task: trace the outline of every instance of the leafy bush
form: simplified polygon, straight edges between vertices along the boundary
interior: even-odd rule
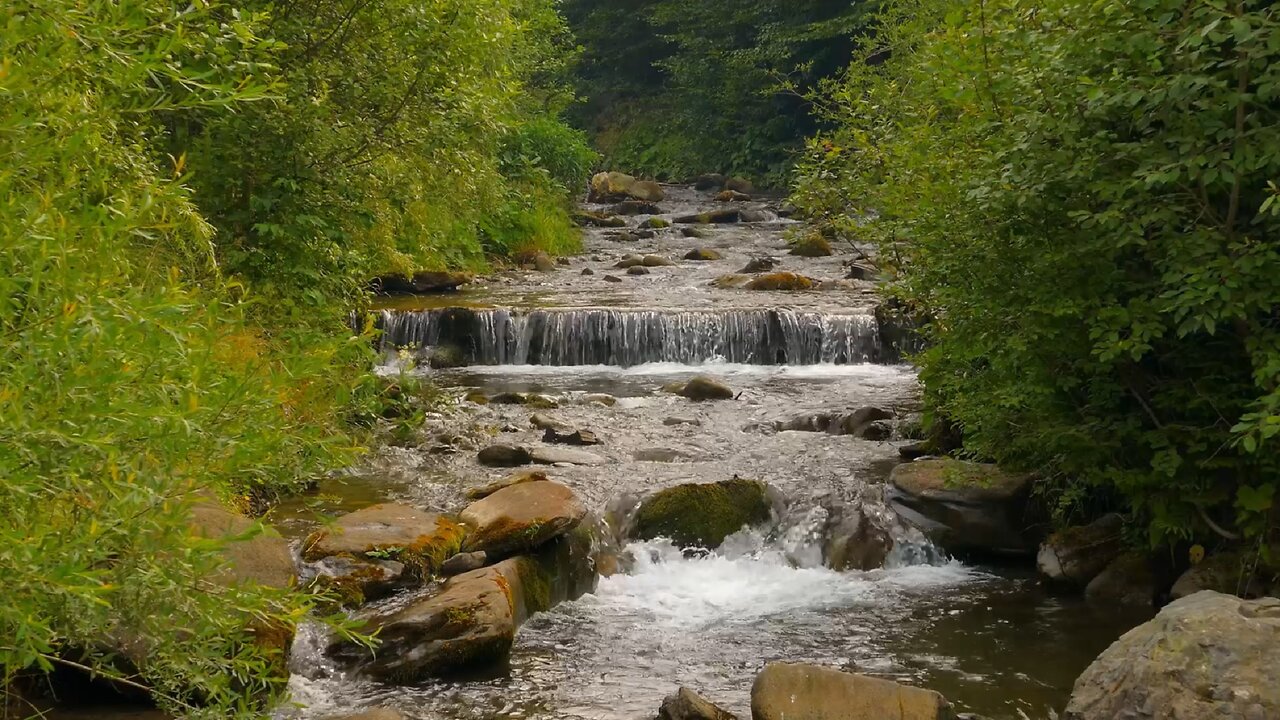
[[[1258,538],[1276,530],[1275,490],[1280,471],[1280,242],[1280,203],[1273,180],[1280,175],[1280,46],[1275,9],[1269,2],[1191,3],[1168,0],[1096,4],[1081,0],[894,3],[874,41],[866,41],[847,77],[815,97],[838,129],[812,141],[795,196],[806,209],[854,236],[874,238],[899,298],[934,319],[926,328],[933,346],[918,358],[931,411],[960,425],[969,452],[1016,466],[1039,469],[1063,519],[1119,504],[1148,527],[1151,543],[1218,536]]]

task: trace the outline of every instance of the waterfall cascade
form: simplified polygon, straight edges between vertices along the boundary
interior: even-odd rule
[[[848,364],[885,361],[876,317],[871,314],[835,314],[772,309],[685,311],[597,309],[549,309],[524,312],[505,309],[446,308],[411,312],[383,311],[379,320],[382,331],[381,350],[391,353],[405,347],[420,353],[445,344],[457,347],[470,365],[610,365],[627,367],[654,362],[697,364],[713,360],[754,365]]]

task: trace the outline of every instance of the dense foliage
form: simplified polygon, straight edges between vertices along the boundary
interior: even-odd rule
[[[1148,0],[1120,3],[1006,0],[907,1],[894,4],[875,42],[866,42],[845,80],[825,87],[826,112],[839,128],[811,142],[796,197],[852,237],[877,241],[896,296],[925,316],[931,346],[920,358],[928,403],[935,414],[959,425],[970,453],[1045,473],[1044,489],[1063,519],[1081,518],[1103,508],[1126,507],[1154,545],[1181,539],[1262,538],[1277,527],[1276,488],[1280,473],[1280,201],[1280,21],[1271,2]]]
[[[612,167],[664,177],[682,178],[705,172],[743,174],[776,183],[787,175],[805,136],[816,128],[803,92],[847,65],[854,37],[874,3],[827,0],[753,0],[728,4],[711,0],[565,0],[565,12],[584,50],[580,88],[589,101],[575,112]]]
[[[6,696],[14,681],[74,663],[107,675],[150,686],[163,706],[187,714],[221,718],[253,715],[254,703],[280,689],[279,652],[251,630],[291,626],[312,604],[306,596],[213,582],[223,561],[216,545],[189,530],[190,505],[215,498],[243,510],[258,507],[353,459],[360,429],[348,423],[375,411],[368,337],[352,336],[343,323],[357,290],[377,271],[470,265],[524,246],[563,248],[576,241],[567,219],[568,187],[578,184],[592,160],[580,137],[556,118],[570,98],[564,78],[574,56],[550,1],[421,3],[393,0],[316,3],[158,3],[147,0],[14,0],[0,10],[0,582],[0,688]]]

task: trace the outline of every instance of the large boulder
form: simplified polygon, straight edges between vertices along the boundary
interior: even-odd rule
[[[1042,577],[1055,584],[1083,588],[1107,567],[1123,550],[1123,517],[1113,513],[1104,516],[1087,525],[1067,528],[1053,534],[1042,543],[1037,555],[1037,567]]]
[[[374,612],[357,618],[362,632],[376,633],[379,641],[374,650],[342,639],[329,646],[329,655],[347,662],[358,663],[364,674],[381,681],[408,685],[426,678],[487,671],[503,666],[509,656],[517,624],[511,582],[519,577],[509,569],[495,566],[480,569],[450,578],[438,593],[391,612]]]
[[[597,580],[592,555],[594,538],[590,530],[582,526],[542,546],[533,554],[513,557],[493,565],[449,578],[437,593],[393,609],[372,610],[357,618],[363,632],[376,633],[380,643],[373,650],[345,640],[335,641],[328,649],[328,655],[358,666],[365,675],[381,681],[400,684],[413,684],[427,678],[499,672],[507,663],[517,627],[531,615],[593,591]]]
[[[444,561],[459,551],[464,533],[462,526],[447,517],[398,504],[384,502],[337,518],[332,525],[312,533],[303,543],[302,556],[306,562],[315,562],[331,557],[346,557],[362,560],[372,559],[396,561],[403,564],[410,575],[422,579],[437,573]]]
[[[1066,720],[1268,720],[1280,717],[1280,662],[1276,656],[1280,643],[1280,600],[1272,598],[1250,601],[1206,590],[1169,604],[1152,620],[1128,632],[1101,654],[1077,679],[1065,714]]]
[[[503,557],[532,549],[576,527],[586,514],[586,509],[571,489],[556,482],[542,481],[515,484],[500,490],[466,507],[459,515],[461,522],[470,529],[461,549],[466,552],[484,551],[491,557]]]
[[[906,686],[892,681],[844,672],[821,666],[786,663],[770,663],[757,677],[751,691],[752,720],[949,720],[952,716],[949,703],[938,692]]]
[[[677,394],[694,401],[730,400],[734,398],[734,393],[732,389],[720,381],[704,376],[696,376],[683,385]]]
[[[734,715],[720,708],[688,688],[682,687],[677,692],[665,698],[662,703],[658,712],[657,720],[737,720]]]
[[[297,573],[288,541],[269,527],[257,525],[253,520],[232,512],[213,501],[199,503],[192,507],[190,527],[193,534],[202,538],[228,540],[220,551],[226,560],[226,565],[215,579],[225,585],[250,584],[276,588],[289,588],[296,582]]]
[[[1028,501],[1033,480],[1031,476],[1006,472],[993,465],[938,458],[917,461],[896,466],[891,475],[890,501],[899,514],[922,530],[936,543],[949,553],[966,555],[1031,556],[1037,551],[1039,527],[1030,519]]]
[[[652,203],[660,202],[665,199],[665,192],[661,186],[656,182],[643,180],[634,181],[628,191],[631,198],[642,201]]]
[[[1141,553],[1131,552],[1119,555],[1088,583],[1085,589],[1085,598],[1091,604],[1101,607],[1134,611],[1151,611],[1161,588],[1150,559]]]
[[[1174,583],[1170,592],[1171,598],[1176,600],[1206,590],[1248,598],[1256,598],[1266,596],[1280,596],[1280,578],[1259,563],[1256,553],[1236,550],[1222,550],[1208,555],[1181,574]]]
[[[674,222],[678,224],[725,224],[740,222],[741,212],[739,208],[725,208],[707,212],[680,216],[675,218]]]
[[[832,509],[827,525],[823,547],[823,558],[825,566],[838,571],[855,570],[866,571],[882,567],[894,545],[892,534],[884,525],[860,507],[840,506]]]
[[[633,177],[619,172],[601,172],[593,176],[590,181],[589,201],[599,203],[621,201],[630,198],[630,190],[637,180]]]
[[[766,485],[762,482],[736,478],[731,480],[704,484],[684,484],[658,491],[641,501],[628,534],[634,539],[648,540],[663,537],[682,547],[716,548],[730,535],[744,527],[765,523],[771,520],[773,508]]]

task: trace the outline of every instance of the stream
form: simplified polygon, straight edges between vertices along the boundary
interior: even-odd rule
[[[321,657],[316,629],[304,628],[295,644],[291,690],[296,706],[279,711],[282,718],[310,719],[376,706],[391,706],[416,719],[628,720],[653,717],[663,698],[682,684],[746,718],[752,677],[770,660],[810,661],[935,688],[960,707],[997,720],[1044,717],[1062,707],[1079,672],[1133,622],[1045,592],[1027,568],[966,566],[939,553],[916,531],[894,520],[895,549],[881,570],[838,572],[822,567],[819,530],[831,507],[854,506],[886,518],[883,485],[905,439],[873,441],[845,435],[776,430],[778,421],[869,406],[892,409],[899,419],[919,410],[916,373],[880,341],[873,283],[843,279],[854,248],[839,248],[832,258],[797,258],[786,254],[785,234],[799,224],[778,217],[775,202],[735,203],[758,212],[759,222],[704,226],[706,238],[685,237],[679,225],[646,239],[620,238],[621,229],[588,228],[583,253],[551,272],[504,271],[455,295],[392,298],[380,310],[387,375],[403,372],[401,348],[414,355],[444,342],[462,347],[467,366],[448,370],[418,369],[460,401],[430,418],[415,441],[378,448],[362,465],[326,482],[312,502],[279,507],[270,521],[295,538],[315,528],[317,510],[338,514],[388,499],[448,513],[464,506],[463,490],[508,474],[476,463],[476,450],[491,443],[539,444],[527,406],[462,402],[467,391],[541,393],[557,399],[558,409],[535,411],[597,434],[604,443],[591,448],[606,464],[548,469],[601,514],[643,493],[682,483],[745,477],[765,480],[785,501],[773,527],[743,530],[714,553],[690,557],[665,542],[632,543],[628,571],[601,579],[597,592],[531,618],[519,631],[507,676],[394,688],[359,680]],[[820,290],[779,293],[712,287],[711,282],[764,255],[778,259],[777,268],[816,278]],[[739,394],[734,401],[695,403],[660,390],[664,385],[701,374],[718,378]],[[661,208],[666,219],[723,206],[690,187],[670,187]],[[676,263],[631,276],[611,266],[629,253],[660,255]],[[722,259],[708,262],[681,260],[692,248],[714,248]],[[649,216],[630,217],[631,233]]]

